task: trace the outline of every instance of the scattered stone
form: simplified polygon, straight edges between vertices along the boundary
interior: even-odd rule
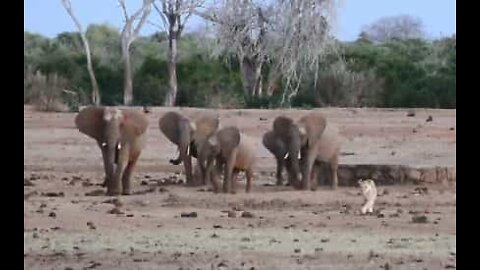
[[[218,238],[219,236],[215,233],[211,235],[211,238]]]
[[[453,127],[450,127],[449,130],[452,131],[456,128]]]
[[[114,207],[114,208],[108,211],[107,213],[112,214],[124,214],[124,212],[118,207]]]
[[[134,217],[134,214],[127,214],[126,217]]]
[[[250,242],[251,241],[250,238],[246,237],[241,238],[241,241],[244,242]]]
[[[417,131],[414,127],[412,130],[412,133],[417,133]]]
[[[192,212],[188,213],[182,212],[180,216],[183,218],[196,218],[198,216],[197,212]]]
[[[140,185],[144,186],[148,185],[148,181],[142,180],[140,184]]]
[[[220,225],[213,225],[213,228],[217,229],[222,228],[224,228]]]
[[[89,222],[91,221],[87,222],[86,225],[90,228],[88,229],[95,230],[96,230],[96,226],[92,223],[94,222]]]
[[[85,196],[101,196],[105,195],[105,191],[102,189],[98,189],[88,192],[85,193]]]
[[[259,120],[262,121],[266,121],[269,119],[262,117],[260,117]]]
[[[416,215],[412,217],[412,222],[415,223],[428,223],[428,221],[427,216],[423,215]]]
[[[323,243],[324,243],[331,241],[327,238],[322,238],[321,241]]]
[[[33,192],[29,192],[25,194],[24,195],[24,200],[28,200],[30,197],[38,195],[38,192],[36,191],[31,191]]]
[[[56,218],[56,213],[54,212],[50,212],[48,216],[54,218]]]
[[[426,122],[430,122],[433,121],[433,118],[430,114],[426,120]]]
[[[414,117],[415,115],[415,111],[411,110],[408,111],[406,116],[409,117]]]
[[[315,248],[314,252],[315,250],[315,252],[319,252],[323,251],[323,248]]]
[[[64,192],[45,192],[47,193],[42,193],[42,196],[49,197],[65,197],[65,196]]]
[[[244,211],[243,213],[242,211],[241,217],[244,218],[253,218],[254,216],[254,214],[250,212],[246,211]]]
[[[294,253],[301,253],[301,249],[300,248],[296,248],[295,250],[294,248]]]
[[[162,193],[167,192],[169,191],[165,188],[164,187],[160,187],[158,190],[158,192]]]
[[[35,184],[31,181],[28,179],[24,178],[24,186],[35,186]]]
[[[227,216],[230,218],[236,218],[237,216],[237,211],[233,210],[229,210],[227,213]]]

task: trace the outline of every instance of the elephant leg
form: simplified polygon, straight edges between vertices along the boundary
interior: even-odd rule
[[[101,149],[103,162],[105,174],[104,180],[102,184],[102,187],[106,187],[108,185],[109,179],[112,176],[109,176],[108,167],[107,151],[108,150],[103,147],[102,148],[101,142],[98,142],[98,144],[100,148]]]
[[[314,158],[315,153],[311,153],[314,151],[309,151],[306,156],[307,156],[307,159],[306,159],[304,164],[302,164],[302,189],[305,190],[309,190],[311,186],[311,175],[313,164],[315,160],[315,156]]]
[[[277,179],[276,184],[277,186],[281,186],[283,184],[283,180],[282,173],[284,166],[284,159],[282,158],[277,158],[276,178]]]
[[[206,174],[210,175],[210,178],[213,190],[214,193],[218,193],[220,189],[220,184],[217,177],[220,173],[221,169],[220,165],[217,160],[217,164],[213,165],[211,160],[209,160],[208,162],[207,160]]]
[[[319,174],[321,167],[320,169],[320,164],[316,163],[315,163],[312,168],[311,179],[310,178],[311,184],[310,190],[315,191],[317,189],[318,183],[318,178]]]
[[[122,194],[125,195],[130,195],[131,193],[131,181],[130,179],[135,166],[139,157],[140,153],[141,152],[138,152],[131,156],[129,161],[124,171],[122,179],[122,186],[123,190]]]
[[[227,159],[224,170],[224,175],[223,192],[226,193],[234,193],[232,181],[232,175],[234,167],[236,155],[236,151],[233,151]]]
[[[253,171],[251,169],[247,169],[249,170],[246,170],[245,175],[246,173],[246,182],[247,180],[246,187],[246,192],[249,193],[251,191],[253,182]]]
[[[232,193],[236,193],[236,189],[238,181],[238,175],[240,171],[240,170],[237,169],[233,169],[232,173],[231,184],[231,191]]]
[[[119,160],[117,166],[116,166],[114,174],[112,178],[109,182],[107,186],[107,195],[112,196],[120,195],[122,193],[120,184],[122,177],[124,171],[127,165],[127,163],[123,158],[119,158]]]
[[[195,184],[193,180],[192,169],[192,163],[191,156],[187,155],[185,155],[184,158],[184,163],[186,179],[186,184],[189,186],[194,186]]]
[[[332,182],[332,186],[331,186],[333,190],[337,189],[338,187],[338,159],[336,158],[329,164],[330,166],[331,176]]]

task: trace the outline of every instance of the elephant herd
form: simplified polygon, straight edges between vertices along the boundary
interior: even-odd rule
[[[184,164],[187,185],[193,186],[211,184],[214,192],[235,193],[238,173],[245,172],[246,180],[246,192],[251,191],[256,160],[255,138],[243,133],[235,126],[221,127],[219,118],[213,115],[205,114],[192,120],[176,112],[172,111],[164,114],[159,120],[159,129],[167,139],[178,147],[178,158],[169,160],[171,164],[177,165]],[[288,184],[297,189],[308,190],[316,190],[317,180],[323,166],[326,165],[333,190],[338,187],[337,169],[341,142],[339,132],[335,126],[328,123],[326,118],[320,113],[314,112],[301,117],[297,122],[286,116],[278,116],[273,122],[272,129],[263,135],[262,144],[275,156],[277,164],[276,177],[276,185],[283,185],[282,173],[285,168],[288,176]],[[75,124],[79,131],[96,140],[101,150],[104,164],[105,174],[104,184],[107,188],[107,195],[131,194],[131,175],[140,154],[146,143],[146,133],[148,121],[144,113],[134,110],[109,107],[92,106],[82,109],[75,118]],[[197,160],[195,167],[192,166],[192,157]],[[223,186],[218,180],[223,173]]]

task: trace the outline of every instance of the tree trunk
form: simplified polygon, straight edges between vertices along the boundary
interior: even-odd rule
[[[125,45],[122,45],[122,50],[124,66],[124,98],[123,96],[124,105],[128,106],[132,105],[133,97],[133,91],[132,74],[131,67],[129,50],[129,46],[127,44],[123,44]]]
[[[84,44],[85,49],[87,58],[87,67],[92,86],[92,103],[98,107],[101,103],[101,99],[97,82],[94,72],[91,59],[91,55],[89,45],[84,33],[81,33],[82,40]]]
[[[170,30],[169,41],[168,63],[169,81],[169,91],[166,96],[164,104],[166,106],[175,106],[178,86],[177,85],[176,63],[177,53],[177,38],[175,30]]]
[[[242,82],[244,89],[245,94],[249,96],[260,96],[262,93],[262,73],[261,75],[262,67],[262,63],[258,63],[255,61],[247,57],[243,57],[240,61],[240,66],[242,77]]]

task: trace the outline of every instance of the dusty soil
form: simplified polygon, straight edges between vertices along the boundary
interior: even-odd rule
[[[258,138],[258,159],[254,191],[247,195],[242,190],[236,195],[212,194],[207,187],[188,188],[177,184],[166,184],[171,180],[183,180],[182,166],[169,165],[168,160],[176,155],[176,147],[168,142],[158,129],[158,119],[168,108],[153,108],[149,115],[148,145],[141,157],[134,178],[134,195],[115,198],[103,196],[104,189],[98,185],[103,181],[102,163],[99,150],[93,141],[76,130],[73,123],[74,113],[38,113],[25,106],[24,116],[24,269],[391,269],[447,269],[456,267],[456,185],[408,185],[378,186],[381,195],[377,201],[375,215],[360,216],[357,211],[363,202],[357,187],[341,187],[334,192],[323,186],[316,192],[293,191],[290,187],[273,187],[274,158],[261,145],[261,135],[269,128],[275,116],[282,114],[297,118],[309,112],[300,110],[230,110],[175,109],[190,117],[207,111],[220,114],[222,125],[236,125],[244,132]],[[319,110],[327,115],[329,121],[338,125],[345,139],[341,164],[398,164],[414,166],[456,166],[456,110],[416,110],[416,117],[406,117],[407,110],[353,109],[328,108]],[[434,121],[425,121],[430,114]]]

